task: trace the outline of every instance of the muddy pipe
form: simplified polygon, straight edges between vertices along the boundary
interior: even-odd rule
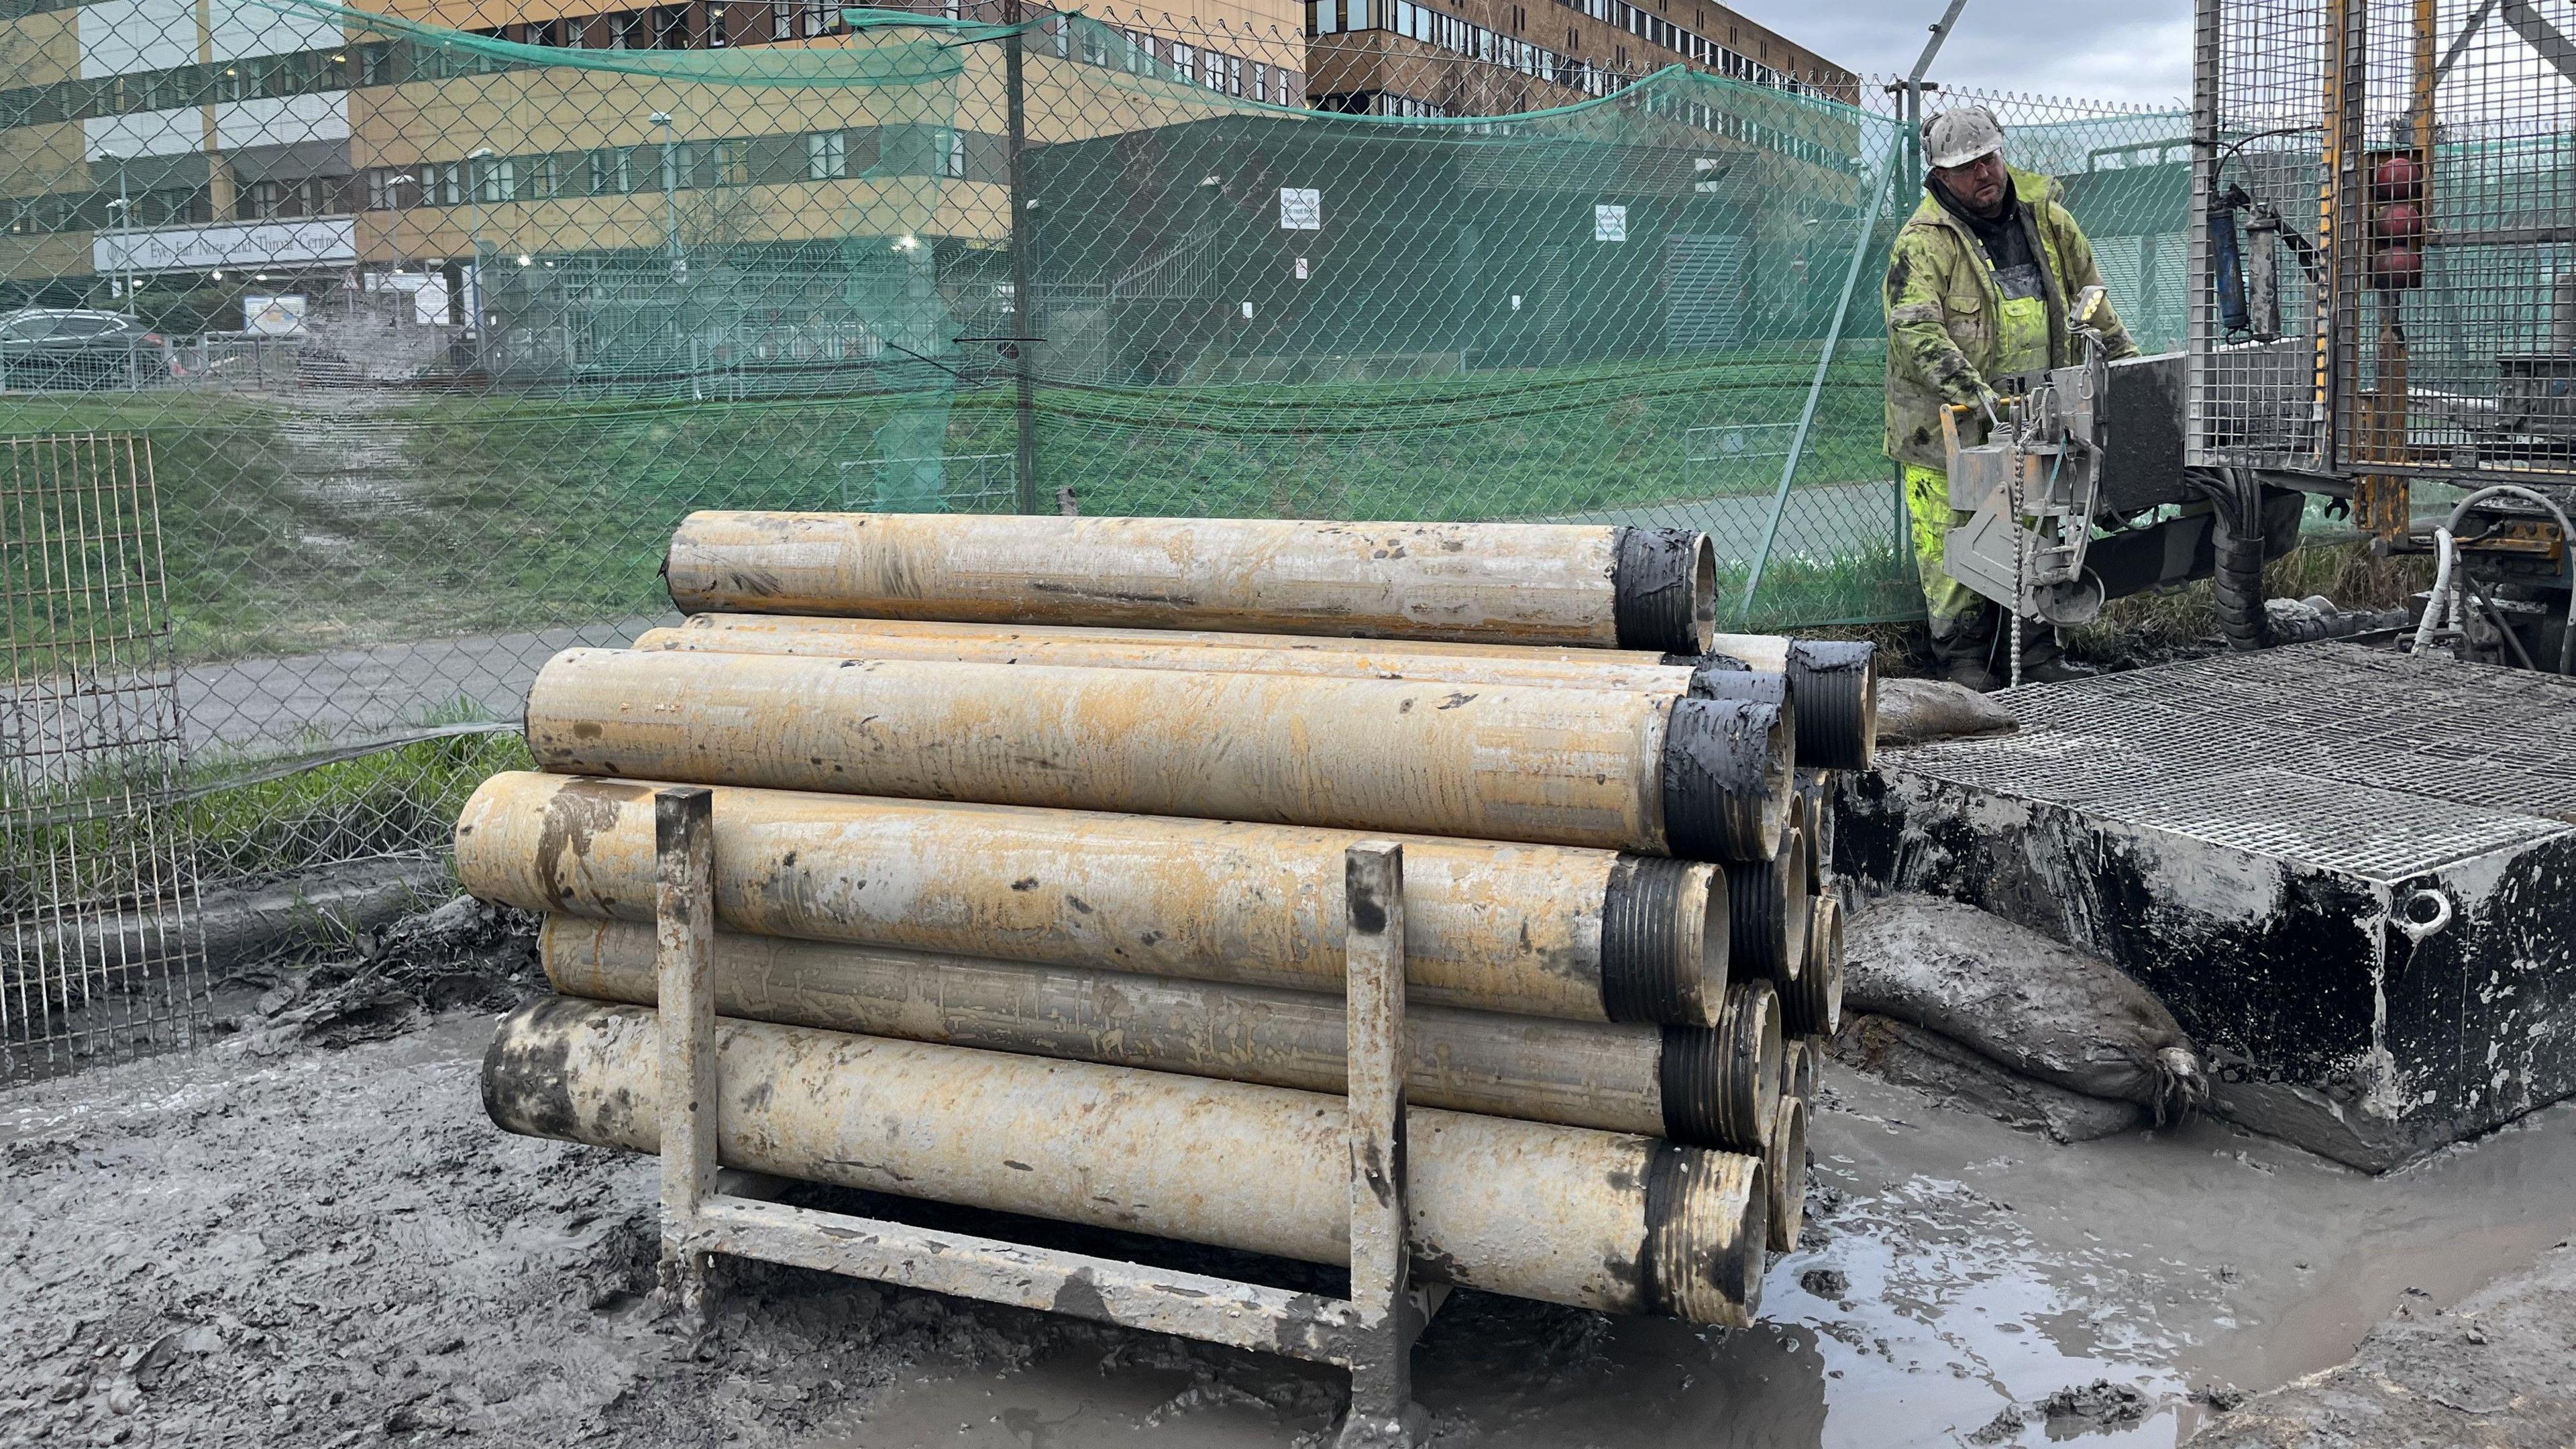
[[[1597,667],[1675,667],[1692,671],[1696,692],[1709,697],[1725,697],[1716,677],[1727,674],[1783,675],[1799,710],[1796,740],[1802,766],[1832,769],[1866,769],[1874,757],[1877,711],[1876,645],[1860,641],[1801,641],[1778,635],[1720,635],[1713,635],[1711,650],[1699,652],[1591,651],[1558,647],[1410,639],[1402,644],[1403,653],[1495,662],[1588,663]],[[1170,637],[1215,647],[1276,648],[1283,642],[1275,635],[1201,632]],[[1367,639],[1316,637],[1296,640],[1295,648],[1366,653],[1388,647]],[[929,629],[941,626],[874,620],[872,628]]]
[[[727,1167],[1223,1246],[1325,1264],[1349,1262],[1348,1141],[1340,1098],[1273,1087],[720,1018],[717,1026],[719,1159]],[[1761,1159],[1635,1136],[1415,1107],[1407,1113],[1409,1226],[1415,1271],[1434,1281],[1586,1308],[1665,1314],[1696,1323],[1746,1327],[1758,1305],[1770,1200]],[[546,997],[504,1017],[483,1063],[483,1100],[491,1120],[509,1132],[651,1153],[660,1149],[656,1014],[638,1007]]]
[[[1624,654],[1604,659],[1605,651],[1550,651],[1516,659],[1415,652],[1408,644],[1371,641],[1369,648],[1350,650],[1301,647],[1293,636],[1217,635],[1149,630],[930,623],[777,615],[702,614],[674,627],[651,629],[634,640],[633,649],[1083,667],[1292,674],[1479,685],[1539,685],[1785,701],[1782,677],[1630,662]],[[1766,696],[1752,680],[1776,681]],[[1268,647],[1249,647],[1236,641],[1258,639]]]
[[[1802,1226],[1808,1164],[1806,1138],[1808,1106],[1803,1098],[1783,1095],[1776,1104],[1764,1160],[1769,1203],[1767,1245],[1771,1252],[1786,1252],[1796,1249]]]
[[[1726,869],[1731,911],[1729,936],[1731,973],[1738,979],[1761,977],[1784,986],[1794,980],[1805,964],[1813,898],[1807,872],[1809,858],[1801,828],[1794,822],[1783,833],[1778,850],[1770,860],[1732,864]]]
[[[1780,1093],[1784,1097],[1793,1097],[1812,1105],[1829,1038],[1808,1037],[1784,1042],[1782,1079]]]
[[[1690,1071],[1688,1079],[1723,1088],[1711,1101],[1713,1139],[1751,1149],[1766,1143],[1784,1072],[1785,1049],[1777,993],[1767,980],[1737,981],[1730,986],[1727,1009],[1716,1032],[1704,1034],[1692,1045],[1712,1053],[1717,1065]],[[1728,1070],[1736,1063],[1752,1063],[1751,1071]]]
[[[1844,985],[1844,964],[1842,916],[1839,900],[1829,895],[1812,897],[1801,968],[1795,976],[1778,986],[1782,1000],[1783,1030],[1793,1037],[1832,1036],[1839,1030]]]
[[[1792,799],[1793,748],[1777,712],[1762,704],[1611,691],[1250,674],[571,649],[545,664],[529,693],[526,737],[538,765],[551,772],[1225,819],[1593,847],[1699,859],[1769,858]]]
[[[1874,760],[1877,708],[1875,645],[1867,642],[1794,640],[1774,635],[1717,635],[1709,654],[1695,659],[1667,659],[1669,663],[1690,666],[1702,672],[1728,668],[1785,675],[1800,708],[1797,743],[1802,765],[1820,769],[1866,769]]]
[[[1289,520],[701,511],[684,518],[671,543],[665,569],[672,599],[683,613],[748,612],[1012,624],[1057,624],[1482,641],[1702,653],[1714,636],[1715,557],[1706,535],[1692,531],[1605,526],[1468,523],[1356,523]]]
[[[716,918],[733,931],[1311,991],[1341,992],[1345,978],[1343,856],[1361,832],[721,787],[713,792]],[[1405,836],[1407,988],[1421,1003],[1574,1020],[1717,1026],[1726,999],[1729,903],[1722,866],[1574,848]],[[460,812],[454,837],[457,878],[471,894],[524,909],[642,922],[653,919],[654,815],[651,784],[506,771],[484,781]]]
[[[1339,1095],[1345,1090],[1345,1010],[1340,995],[1227,985],[719,932],[714,955],[716,1010],[727,1017],[1243,1081]],[[1419,1105],[1667,1138],[1678,1142],[1758,1153],[1765,1145],[1752,1119],[1724,1104],[1757,1101],[1765,1081],[1778,1081],[1777,1045],[1731,1021],[1716,1030],[1556,1021],[1411,1004],[1407,1014],[1408,1091]],[[540,931],[540,955],[550,982],[566,996],[651,1006],[657,993],[654,931],[648,924],[552,916]],[[1762,1011],[1749,995],[1730,1006]]]

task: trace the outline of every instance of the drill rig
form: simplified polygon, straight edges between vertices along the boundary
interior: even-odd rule
[[[2105,597],[2210,576],[2230,643],[2246,649],[2270,642],[2277,625],[2263,598],[2262,564],[2293,544],[2310,499],[2351,522],[2379,553],[2434,555],[2436,580],[2402,639],[2492,663],[2576,673],[2569,516],[2576,513],[2576,0],[2196,0],[2189,345],[2179,354],[2105,362],[2095,337],[2074,365],[1996,385],[2002,402],[1951,448],[1951,503],[1975,516],[1949,537],[1948,572],[2024,620],[2060,626],[2087,622]]]

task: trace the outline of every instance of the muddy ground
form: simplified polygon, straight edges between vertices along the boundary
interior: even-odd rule
[[[530,977],[498,929],[462,967],[343,962],[236,1003],[243,1029],[208,1051],[92,1071],[0,1098],[0,1444],[337,1445],[392,1443],[858,1446],[1275,1446],[1319,1443],[1340,1399],[1336,1375],[1275,1360],[781,1269],[732,1265],[709,1332],[686,1337],[651,1296],[656,1170],[648,1160],[499,1134],[483,1119],[475,1079],[493,1011]],[[1819,1104],[1807,1240],[1773,1265],[1761,1327],[1732,1336],[1468,1294],[1452,1299],[1422,1342],[1417,1383],[1443,1443],[1521,1446],[2170,1445],[2194,1433],[2231,1449],[2292,1445],[2569,1443],[2576,1334],[2576,1109],[2556,1109],[2407,1171],[2375,1180],[2213,1121],[2065,1147],[1838,1070]],[[1315,1271],[1268,1264],[1279,1282],[1329,1287]],[[1196,1253],[1201,1269],[1247,1265]]]

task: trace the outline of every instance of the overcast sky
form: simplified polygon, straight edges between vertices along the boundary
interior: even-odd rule
[[[1970,0],[1929,76],[1948,84],[2052,95],[2161,104],[2188,101],[2191,0]],[[1726,0],[1732,8],[1855,72],[1901,75],[1909,70],[1945,4],[1937,0]]]

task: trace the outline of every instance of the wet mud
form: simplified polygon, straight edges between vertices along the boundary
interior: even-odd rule
[[[0,1444],[331,1445],[428,1442],[460,1434],[493,1445],[1043,1446],[1320,1444],[1341,1399],[1338,1374],[1273,1359],[757,1265],[725,1265],[714,1323],[691,1337],[648,1294],[656,1242],[652,1161],[496,1132],[484,1118],[475,1080],[491,1017],[449,1012],[417,1030],[336,1050],[256,1031],[207,1052],[85,1073],[0,1099]],[[2398,1424],[2434,1442],[2526,1442],[2500,1428],[2442,1434],[2393,1418],[2382,1383],[2431,1372],[2415,1392],[2501,1413],[2514,1367],[2576,1334],[2576,1283],[2533,1289],[2530,1264],[2576,1280],[2554,1247],[2576,1233],[2576,1108],[2554,1108],[2412,1168],[2374,1179],[2212,1120],[2065,1146],[1838,1068],[1809,1127],[1815,1163],[1801,1247],[1772,1261],[1761,1325],[1731,1334],[1469,1294],[1454,1296],[1421,1343],[1416,1385],[1442,1443],[1510,1446],[2169,1445],[2202,1428],[2229,1447],[2301,1442],[2261,1424]],[[2403,1335],[2434,1324],[2451,1360]],[[2463,1316],[2503,1326],[2472,1344]]]

